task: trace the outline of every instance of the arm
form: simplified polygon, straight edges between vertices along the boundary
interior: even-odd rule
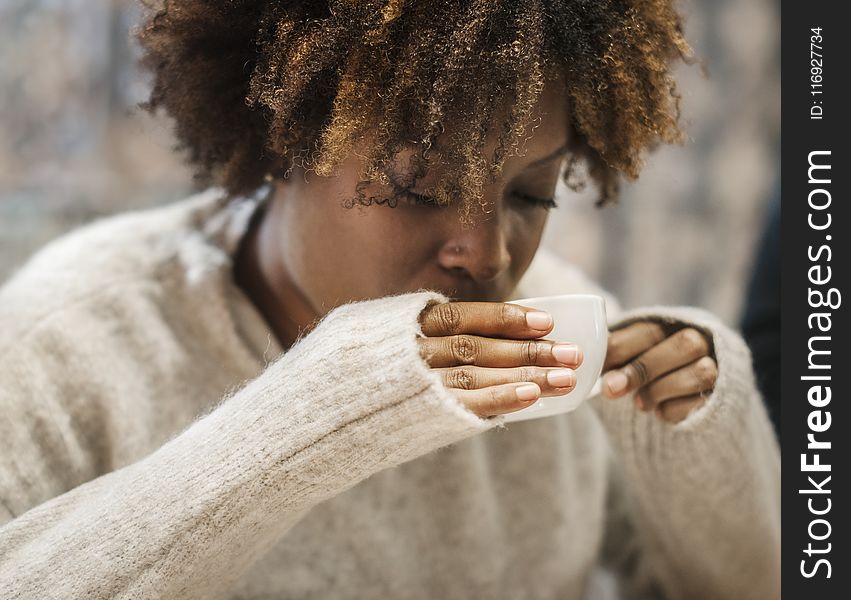
[[[422,292],[341,306],[264,371],[150,455],[118,470],[97,477],[22,512],[12,510],[31,486],[61,488],[61,482],[40,482],[32,479],[62,471],[47,463],[63,459],[61,450],[47,449],[40,440],[50,438],[49,423],[31,407],[36,402],[62,406],[52,398],[33,397],[34,392],[51,388],[48,374],[39,371],[39,354],[24,346],[8,355],[0,376],[0,458],[0,541],[0,589],[7,598],[135,597],[208,598],[227,588],[314,505],[336,495],[378,471],[409,460],[492,427],[497,421],[480,419],[456,402],[420,357],[416,338],[419,333],[418,314],[429,303],[446,300],[437,293]],[[52,413],[48,417],[62,421],[68,415]]]
[[[609,434],[622,474],[613,478],[612,507],[607,535],[607,558],[622,574],[626,597],[661,597],[673,599],[762,599],[779,597],[780,500],[779,450],[759,394],[755,389],[748,350],[740,337],[706,312],[690,308],[657,308],[623,314],[620,324],[646,319],[687,324],[710,335],[719,371],[714,390],[704,405],[677,424],[667,423],[652,413],[637,411],[630,397],[612,400],[599,396],[592,401]]]

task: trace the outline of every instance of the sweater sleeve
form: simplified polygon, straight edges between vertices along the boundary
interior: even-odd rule
[[[691,325],[711,336],[718,368],[717,384],[705,404],[679,423],[671,424],[635,408],[630,397],[613,400],[598,396],[592,401],[612,441],[614,456],[606,538],[603,549],[604,560],[619,573],[625,598],[643,598],[737,600],[780,598],[780,475],[779,448],[753,378],[749,351],[740,337],[707,312],[690,308],[656,307],[623,313],[615,327],[644,319]]]
[[[0,550],[0,595],[7,598],[210,598],[222,593],[258,558],[291,528],[311,507],[338,494],[382,469],[397,465],[501,424],[501,418],[481,419],[458,403],[418,354],[419,312],[428,304],[447,300],[437,292],[420,292],[343,305],[327,315],[316,328],[254,378],[222,399],[217,406],[143,459],[90,480],[15,515],[16,495],[37,477],[61,470],[48,468],[44,461],[62,460],[38,451],[40,437],[49,434],[49,420],[68,418],[62,413],[39,417],[31,408],[34,379],[50,376],[39,371],[39,357],[24,345],[6,357],[0,376]]]

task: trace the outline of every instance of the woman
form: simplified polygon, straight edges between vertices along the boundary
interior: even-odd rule
[[[138,33],[155,80],[149,109],[165,108],[201,179],[216,185],[176,205],[107,218],[55,241],[36,254],[0,291],[0,409],[0,585],[5,597],[334,598],[579,598],[592,592],[597,566],[616,573],[623,598],[767,598],[779,596],[779,455],[740,338],[697,309],[655,307],[619,314],[612,324],[604,391],[569,415],[505,425],[501,415],[528,406],[541,396],[570,394],[583,351],[568,340],[547,340],[552,318],[534,308],[503,304],[514,297],[601,290],[575,270],[537,249],[556,185],[583,158],[605,201],[613,199],[619,174],[636,177],[644,149],[678,139],[676,99],[668,63],[689,51],[669,2],[269,2],[176,0],[153,12]]]

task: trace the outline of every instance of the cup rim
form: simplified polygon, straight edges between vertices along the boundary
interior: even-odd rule
[[[592,313],[594,317],[595,339],[602,329],[604,339],[600,343],[601,351],[598,359],[599,365],[596,377],[581,399],[575,401],[568,396],[567,401],[560,407],[550,398],[542,398],[533,405],[504,415],[505,423],[511,423],[563,415],[570,413],[593,396],[596,387],[599,383],[603,365],[605,361],[605,340],[608,328],[605,297],[599,294],[583,293],[567,293],[540,296],[508,301],[515,304],[522,300],[523,305],[534,308],[536,302],[543,300],[574,299],[585,304],[580,309],[582,314]],[[589,368],[586,354],[586,360],[581,367]]]
[[[516,299],[507,301],[511,303],[517,303],[521,301],[528,302],[539,300],[549,300],[568,297],[578,299],[591,299],[601,301],[605,305],[605,299],[599,294],[582,293],[574,294],[568,293],[566,294],[558,294]]]

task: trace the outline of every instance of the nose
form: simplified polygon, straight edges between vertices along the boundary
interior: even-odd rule
[[[448,237],[440,252],[439,261],[444,268],[453,272],[462,271],[479,284],[489,282],[506,272],[512,262],[507,243],[507,234],[504,220],[497,209],[486,215],[481,215],[473,226],[464,229],[460,227]]]

